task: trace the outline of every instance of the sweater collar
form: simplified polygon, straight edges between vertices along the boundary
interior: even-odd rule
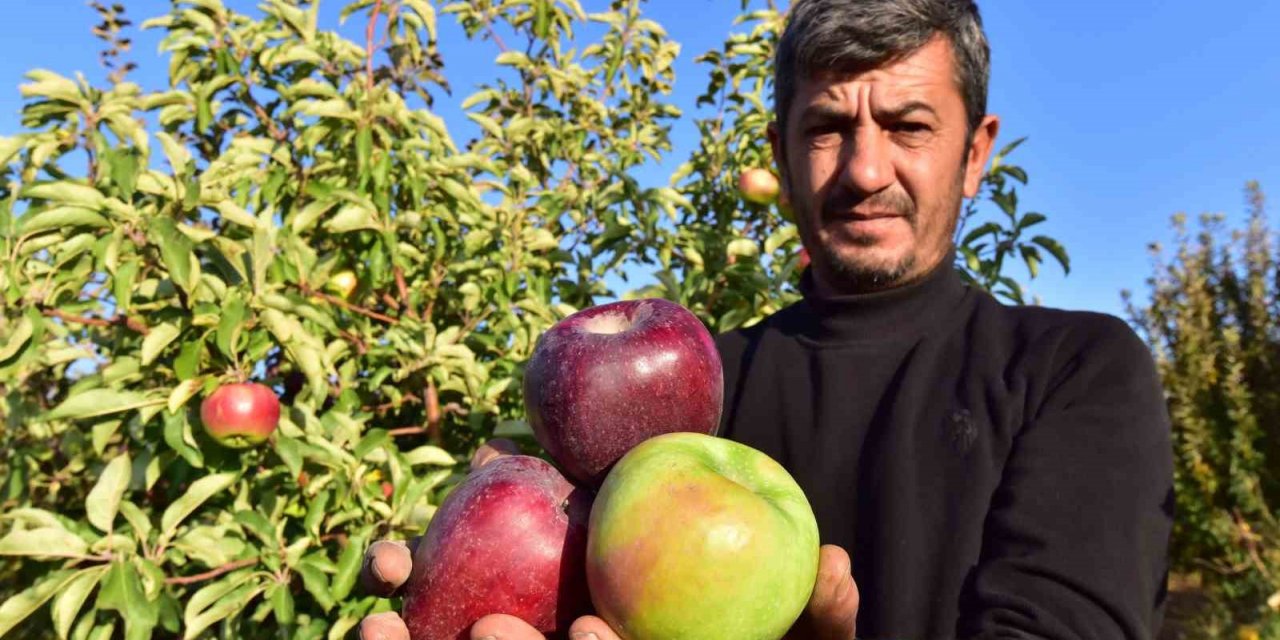
[[[811,269],[806,269],[801,278],[800,290],[803,295],[801,333],[816,342],[829,343],[868,342],[892,342],[916,337],[940,320],[950,316],[969,294],[969,287],[954,266],[955,254],[953,250],[931,272],[910,285],[873,293],[840,295],[823,295],[817,292]]]

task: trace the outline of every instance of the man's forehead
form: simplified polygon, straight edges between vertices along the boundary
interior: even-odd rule
[[[853,72],[823,71],[801,75],[796,85],[796,103],[804,104],[846,102],[865,86],[871,86],[872,100],[897,102],[909,100],[930,102],[943,99],[950,94],[959,95],[959,86],[956,80],[951,48],[945,39],[935,39],[914,52],[885,62],[873,68]]]

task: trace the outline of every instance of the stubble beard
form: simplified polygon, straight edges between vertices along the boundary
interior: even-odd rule
[[[820,256],[834,281],[829,284],[839,291],[847,293],[867,293],[885,290],[908,284],[921,275],[917,269],[922,258],[920,251],[931,248],[920,244],[931,240],[920,236],[920,218],[915,203],[903,192],[886,192],[855,201],[847,195],[834,195],[823,204],[820,225],[837,219],[860,204],[866,203],[868,208],[892,211],[902,216],[909,225],[914,242],[912,248],[889,263],[878,261],[862,252],[855,251],[853,255],[842,254],[835,242],[822,242],[819,230],[814,230]],[[962,198],[963,172],[959,172],[948,201],[949,211],[941,213],[946,219],[942,237],[949,247],[953,244]],[[848,240],[844,245],[859,248],[873,248],[879,239],[866,235],[858,235]],[[933,268],[939,265],[928,265]]]

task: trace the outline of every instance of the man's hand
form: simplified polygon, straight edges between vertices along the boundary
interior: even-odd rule
[[[823,545],[820,550],[818,576],[813,593],[804,613],[785,637],[789,640],[853,640],[855,636],[856,620],[859,604],[859,593],[851,572],[851,561],[847,551],[835,545]]]
[[[786,637],[793,640],[851,640],[854,636],[859,600],[858,590],[852,576],[849,555],[842,549],[831,544],[821,547],[817,582],[805,611]],[[409,577],[412,567],[412,551],[419,540],[408,541],[377,541],[367,550],[360,575],[366,593],[386,597],[394,596]],[[473,625],[470,636],[474,640],[543,640],[544,636],[530,625],[512,616],[497,614],[484,617]],[[359,636],[361,640],[410,640],[407,628],[397,613],[387,612],[368,616],[360,623]],[[570,640],[621,640],[603,620],[594,616],[586,616],[574,621],[569,634]],[[471,462],[472,470],[503,455],[520,453],[516,444],[505,440],[494,440],[478,449]]]

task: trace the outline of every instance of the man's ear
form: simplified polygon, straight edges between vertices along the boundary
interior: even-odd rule
[[[987,114],[974,132],[969,147],[966,151],[964,185],[964,196],[971,199],[977,195],[1000,128],[1000,121],[998,116]]]
[[[773,121],[768,124],[766,133],[772,150],[776,172],[780,179],[780,199],[784,202],[790,202],[789,181],[787,174],[785,151],[777,122]]]

